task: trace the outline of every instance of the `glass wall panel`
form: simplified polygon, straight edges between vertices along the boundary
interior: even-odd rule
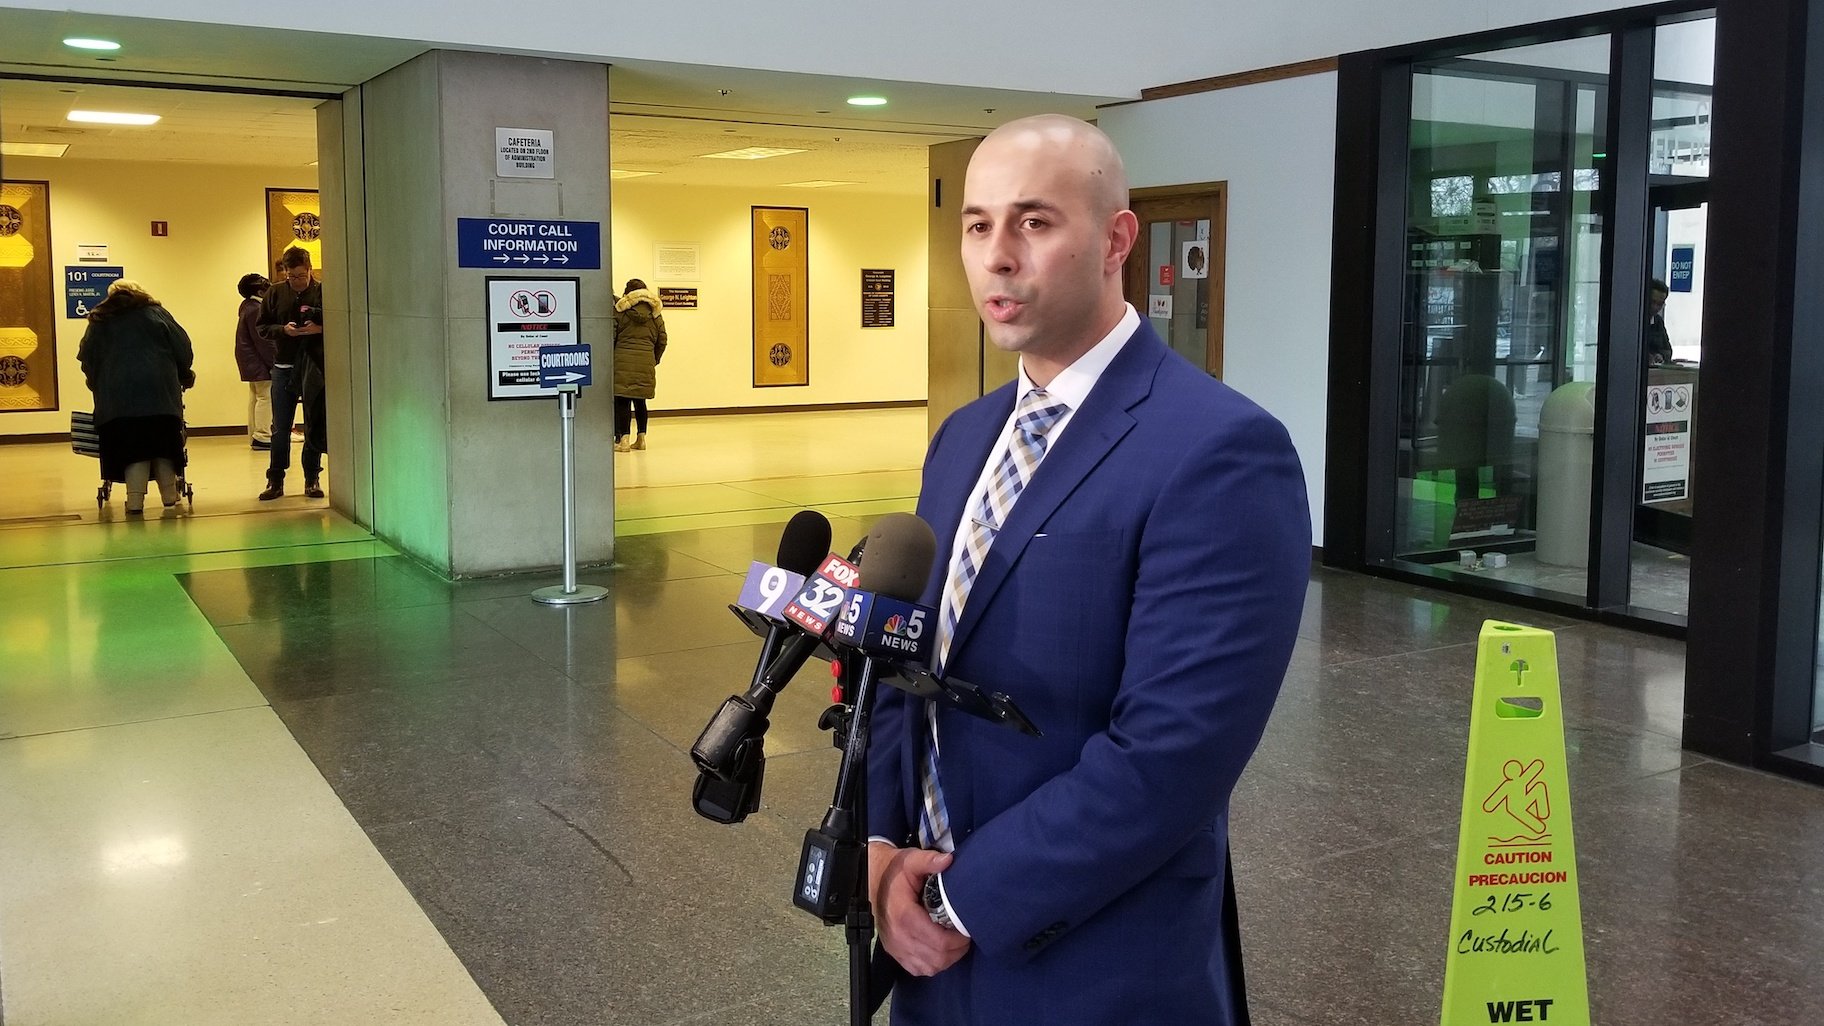
[[[1597,203],[1605,135],[1608,37],[1602,36],[1415,64],[1412,89],[1394,556],[1457,574],[1524,584],[1582,604],[1586,587],[1603,228]]]
[[[1654,81],[1648,159],[1650,219],[1653,233],[1648,294],[1649,321],[1642,342],[1647,368],[1643,402],[1642,472],[1630,554],[1630,605],[1681,616],[1687,614],[1694,494],[1695,413],[1701,375],[1703,302],[1706,259],[1715,18],[1662,25],[1656,30]]]
[[[1820,592],[1820,620],[1818,637],[1814,661],[1814,695],[1811,720],[1811,739],[1814,744],[1824,745],[1824,590]],[[1824,583],[1824,567],[1821,567],[1820,581]]]

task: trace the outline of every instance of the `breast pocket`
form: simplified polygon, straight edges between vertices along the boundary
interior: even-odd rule
[[[1031,647],[1046,679],[1059,683],[1056,694],[1065,707],[1058,710],[1072,721],[1095,722],[1105,717],[1121,675],[1125,634],[1132,606],[1135,560],[1127,531],[1112,531],[1039,533],[1030,540],[1010,583],[1017,583],[1017,636]]]

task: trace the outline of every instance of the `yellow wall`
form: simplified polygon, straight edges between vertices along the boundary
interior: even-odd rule
[[[246,387],[240,381],[233,355],[235,313],[239,300],[234,285],[241,275],[266,270],[265,188],[316,188],[317,167],[273,168],[8,157],[4,165],[7,179],[50,181],[58,347],[60,411],[0,414],[0,435],[68,432],[69,410],[92,408],[75,356],[87,321],[64,319],[63,267],[78,266],[77,243],[105,243],[109,246],[107,266],[122,266],[127,277],[143,283],[187,330],[196,350],[197,385],[187,396],[186,415],[190,426],[246,426]],[[150,221],[168,221],[169,237],[151,237]]]
[[[927,354],[926,212],[921,194],[858,194],[839,189],[725,189],[667,186],[654,179],[621,180],[613,184],[611,243],[614,288],[635,276],[654,286],[697,287],[700,308],[665,311],[670,346],[659,370],[655,410],[917,401],[926,399]],[[809,208],[810,385],[801,387],[753,388],[750,208],[753,204]],[[895,269],[895,327],[860,328],[860,269]],[[658,280],[653,269],[655,242],[696,242],[700,246],[701,281]]]

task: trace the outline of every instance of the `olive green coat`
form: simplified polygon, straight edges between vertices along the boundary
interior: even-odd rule
[[[630,293],[617,301],[616,308],[613,365],[613,395],[623,397],[649,399],[655,396],[656,367],[663,357],[667,344],[667,336],[658,295],[649,288]]]

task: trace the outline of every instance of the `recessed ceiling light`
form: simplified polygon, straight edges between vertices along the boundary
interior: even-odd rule
[[[658,172],[613,168],[611,171],[611,178],[616,180],[656,175]]]
[[[94,51],[118,51],[122,46],[117,42],[100,38],[80,37],[68,37],[63,40],[64,45],[78,49]]]
[[[62,157],[68,148],[68,144],[55,144],[12,142],[0,142],[0,154],[11,156],[26,157]]]
[[[702,157],[710,159],[723,159],[756,160],[803,152],[803,149],[757,146],[743,148],[701,155]]]
[[[122,125],[144,126],[154,124],[161,120],[161,115],[140,113],[73,110],[67,116],[67,120],[74,122]]]
[[[861,184],[851,181],[825,180],[808,180],[791,183],[784,183],[782,187],[813,188],[825,188]]]
[[[888,102],[886,97],[863,95],[848,98],[847,103],[852,106],[871,107],[884,106]]]

